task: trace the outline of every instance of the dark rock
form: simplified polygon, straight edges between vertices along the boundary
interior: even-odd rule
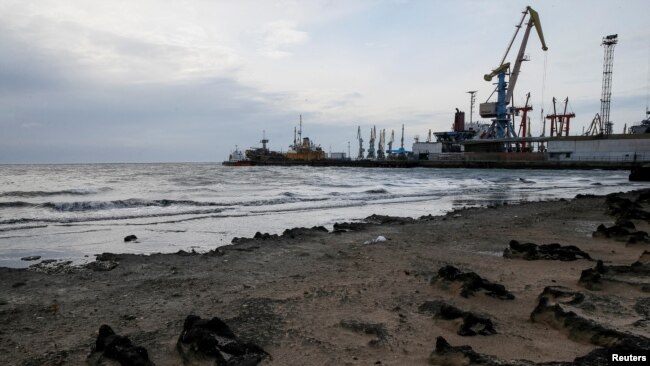
[[[20,260],[24,261],[33,261],[38,260],[42,257],[40,256],[28,256],[20,258],[22,259]]]
[[[601,274],[594,269],[587,269],[582,271],[579,282],[582,286],[590,290],[597,291],[602,290]]]
[[[290,229],[286,229],[281,236],[292,238],[292,239],[296,237],[301,236],[311,235],[315,233],[326,233],[329,231],[325,227],[321,226],[315,226],[311,228],[298,227]]]
[[[253,235],[253,239],[260,240],[266,240],[279,237],[278,236],[278,235],[266,233],[256,232],[254,236]]]
[[[89,364],[98,366],[105,364],[105,359],[110,359],[118,362],[123,366],[152,366],[155,364],[149,359],[147,350],[140,346],[135,346],[128,337],[117,335],[109,325],[102,325],[99,329],[99,334],[96,340],[94,348],[89,358]]]
[[[402,225],[403,224],[412,223],[416,221],[412,218],[408,217],[398,217],[394,216],[378,215],[374,214],[367,217],[364,221],[375,224],[398,224]]]
[[[617,219],[615,222],[616,225],[623,228],[627,229],[636,230],[634,223],[627,219]]]
[[[129,235],[124,238],[124,242],[129,242],[136,241],[138,239],[137,236],[133,235]]]
[[[213,256],[211,257],[222,256],[226,254],[226,253],[223,249],[219,248],[217,248],[212,250],[211,250],[203,254],[205,256]]]
[[[38,263],[29,266],[27,270],[38,272],[50,274],[67,273],[72,273],[80,271],[80,267],[76,267],[72,265],[72,261],[45,260]]]
[[[363,230],[371,224],[359,222],[344,222],[342,223],[335,223],[333,226],[334,231],[356,231]]]
[[[122,258],[117,255],[119,254],[109,253],[103,253],[101,254],[95,255],[97,261],[118,261]]]
[[[505,286],[497,283],[493,283],[481,277],[477,274],[473,272],[461,272],[458,268],[448,265],[441,268],[438,272],[437,278],[433,278],[432,281],[439,279],[447,281],[457,281],[462,282],[461,296],[468,297],[478,291],[484,291],[486,295],[504,300],[510,300],[514,299],[514,295],[506,290]]]
[[[85,267],[94,271],[108,271],[112,270],[118,266],[118,263],[114,261],[95,261],[89,263],[85,265]]]
[[[584,356],[578,357],[571,362],[549,362],[537,363],[527,360],[500,360],[494,356],[477,353],[469,346],[451,346],[444,338],[439,336],[436,340],[436,346],[434,351],[430,354],[429,363],[435,365],[443,365],[447,366],[456,365],[475,365],[498,366],[512,365],[527,366],[605,366],[609,365],[609,358],[611,353],[615,353],[623,355],[638,353],[639,350],[645,350],[649,349],[650,343],[647,338],[639,337],[632,337],[626,338],[611,347],[601,348],[596,349]]]
[[[12,284],[12,288],[18,288],[26,285],[26,283],[21,281],[20,282],[16,282]]]
[[[433,365],[496,365],[500,364],[495,356],[480,354],[474,351],[471,346],[460,346],[452,347],[443,337],[439,336],[436,339],[436,343],[435,350],[429,355],[429,363]]]
[[[635,227],[633,223],[626,219],[618,219],[616,223],[611,227],[607,227],[603,224],[599,225],[596,230],[592,235],[594,237],[615,238],[615,239],[627,241],[628,243],[649,242],[650,238],[647,232],[641,231],[635,231]]]
[[[626,283],[635,287],[642,289],[644,285],[647,285],[650,277],[650,263],[636,262],[628,266],[622,265],[604,265],[602,261],[598,261],[595,268],[591,269],[583,270],[579,280],[579,284],[588,289],[593,290],[600,290],[606,281],[613,282]]]
[[[636,304],[634,306],[635,311],[645,318],[650,320],[650,297],[644,297],[646,298],[641,298],[637,300]]]
[[[185,362],[191,362],[195,359],[213,358],[217,365],[239,366],[256,365],[269,355],[260,347],[253,343],[245,342],[238,339],[228,325],[220,319],[216,317],[209,320],[201,318],[195,315],[189,315],[185,320],[182,332],[177,342],[177,349]]]
[[[650,166],[644,165],[640,165],[642,166],[635,166],[631,168],[630,172],[629,177],[628,176],[629,181],[643,181],[647,182],[650,181]]]
[[[606,203],[609,214],[618,218],[627,219],[631,219],[646,220],[650,219],[650,213],[643,210],[639,203],[628,198],[622,197],[622,195],[618,193],[614,193],[606,196]],[[638,200],[643,200],[644,195],[640,195]]]
[[[503,256],[507,258],[522,258],[528,260],[537,260],[541,259],[548,260],[573,261],[579,259],[591,259],[590,255],[575,246],[562,246],[556,243],[552,244],[537,245],[533,243],[524,243],[522,244],[515,240],[510,240],[509,247],[504,250]]]
[[[428,301],[422,304],[418,309],[420,312],[433,314],[436,317],[448,320],[452,320],[462,318],[463,322],[457,333],[462,336],[488,335],[492,335],[497,333],[491,320],[485,317],[482,317],[470,312],[462,310],[452,305],[446,303],[442,301],[437,300],[435,301]]]
[[[531,314],[530,319],[534,322],[543,323],[567,331],[570,339],[580,342],[588,342],[598,346],[611,347],[617,344],[626,338],[635,337],[635,336],[612,329],[603,326],[590,319],[585,318],[572,311],[564,309],[563,305],[582,301],[581,296],[585,296],[578,293],[562,287],[547,287],[538,298],[538,304]]]
[[[577,194],[575,197],[575,199],[581,199],[597,197],[593,194]]]
[[[374,346],[384,342],[388,334],[383,324],[379,324],[367,323],[354,320],[343,320],[339,323],[343,328],[359,333],[376,336],[377,338],[370,341],[369,344]]]

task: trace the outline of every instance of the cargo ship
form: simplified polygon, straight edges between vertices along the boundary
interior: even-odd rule
[[[325,160],[327,157],[320,145],[316,145],[309,137],[302,137],[302,117],[300,114],[299,127],[294,129],[294,136],[293,143],[289,146],[289,150],[285,153],[270,150],[267,147],[268,140],[263,132],[262,148],[251,148],[245,151],[246,157],[255,164],[268,165],[272,165],[296,163],[320,161]]]

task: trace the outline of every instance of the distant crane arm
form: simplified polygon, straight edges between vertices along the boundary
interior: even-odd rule
[[[498,67],[488,74],[484,75],[484,79],[487,81],[491,81],[493,77],[499,74],[499,73],[507,71],[511,63],[504,63],[504,62],[527,15],[529,15],[529,20],[523,38],[509,81],[507,92],[506,101],[510,102],[516,84],[522,61],[524,60],[524,55],[531,29],[534,26],[538,34],[544,51],[548,49],[546,45],[540,22],[538,13],[530,7],[527,7],[515,32]]]
[[[548,49],[545,42],[538,13],[529,6],[526,11],[530,15],[530,19],[527,25],[519,51],[510,77],[506,95],[506,103],[511,102],[514,91],[514,88],[516,84],[521,67],[521,64],[524,59],[524,53],[532,27],[534,26],[537,32],[544,51]]]

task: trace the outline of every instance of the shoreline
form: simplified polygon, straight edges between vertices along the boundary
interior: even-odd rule
[[[529,320],[541,294],[547,286],[562,286],[587,296],[590,305],[576,310],[587,319],[595,319],[605,327],[647,339],[650,335],[648,314],[634,310],[650,290],[624,282],[606,281],[600,290],[589,290],[577,282],[584,270],[595,268],[597,259],[609,266],[634,264],[650,246],[644,242],[627,244],[616,239],[591,235],[601,223],[611,228],[617,218],[608,214],[604,196],[587,196],[582,198],[455,210],[441,216],[426,216],[416,219],[371,216],[372,223],[350,223],[337,225],[331,233],[317,229],[288,229],[284,235],[242,239],[204,254],[185,252],[146,255],[104,254],[94,266],[73,267],[49,274],[23,269],[0,268],[0,325],[0,362],[19,364],[76,364],[85,362],[100,325],[106,324],[146,349],[155,365],[174,365],[183,363],[175,347],[187,315],[222,318],[240,338],[255,342],[271,355],[260,364],[279,365],[364,364],[380,362],[384,365],[428,364],[439,335],[453,346],[470,345],[474,351],[504,360],[526,359],[534,362],[571,361],[603,346],[590,341],[570,339],[568,330],[554,328],[549,322]],[[544,244],[576,245],[595,260],[527,260],[501,256],[511,240]],[[459,296],[460,284],[440,278],[439,270],[448,264],[504,286],[515,298],[503,301],[480,292],[468,297]],[[465,336],[458,335],[459,319],[447,320],[421,309],[434,300],[492,320],[497,334]],[[637,230],[649,231],[648,220],[632,220]],[[614,196],[641,197],[646,191],[634,191]],[[646,201],[638,202],[646,210],[650,206]],[[621,314],[614,316],[613,307]]]

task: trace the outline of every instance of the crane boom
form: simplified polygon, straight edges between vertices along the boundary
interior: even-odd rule
[[[526,11],[530,15],[530,19],[527,25],[519,51],[513,68],[510,77],[506,97],[506,103],[509,103],[512,99],[514,88],[516,84],[521,67],[522,61],[524,61],[524,53],[532,27],[534,26],[537,32],[541,42],[543,51],[545,51],[549,48],[546,45],[542,31],[538,13],[529,6]]]
[[[491,81],[496,75],[498,78],[495,91],[492,95],[497,94],[497,102],[489,102],[490,97],[486,102],[479,105],[479,112],[481,116],[485,118],[496,117],[490,129],[490,135],[497,138],[512,137],[516,137],[510,116],[512,112],[507,106],[511,104],[514,91],[520,71],[522,63],[525,59],[524,53],[526,48],[532,27],[534,26],[538,34],[544,51],[548,50],[542,31],[538,13],[530,7],[526,7],[520,22],[516,27],[517,28],[498,67],[494,69],[488,74],[484,75],[485,81]],[[519,32],[527,16],[529,17],[528,23],[526,24],[522,42],[512,68],[510,63],[505,61]],[[507,82],[505,75],[509,76]]]

